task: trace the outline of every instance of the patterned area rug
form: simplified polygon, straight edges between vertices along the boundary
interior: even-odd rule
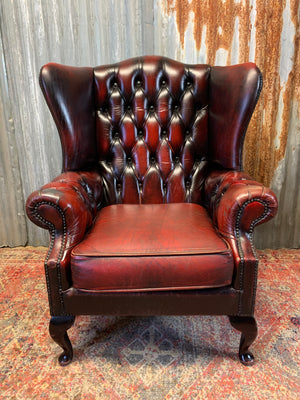
[[[0,249],[1,287],[1,358],[0,362],[1,382],[1,399],[140,399],[144,400],[163,399],[300,399],[300,342],[299,338],[300,320],[300,250],[271,250],[259,251],[260,263],[256,313],[259,330],[259,335],[252,347],[257,363],[250,369],[241,365],[237,358],[239,335],[230,325],[226,317],[154,317],[148,318],[78,317],[73,328],[69,331],[75,353],[73,363],[64,368],[58,366],[57,359],[60,349],[50,338],[48,332],[49,316],[43,269],[43,260],[46,248]]]

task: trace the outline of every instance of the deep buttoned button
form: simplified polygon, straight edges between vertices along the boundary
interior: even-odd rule
[[[166,86],[166,81],[164,79],[161,84],[163,85],[161,86]]]
[[[118,83],[116,82],[112,85],[116,88],[118,87]]]
[[[154,110],[154,106],[152,104],[149,108],[150,112],[153,112]]]

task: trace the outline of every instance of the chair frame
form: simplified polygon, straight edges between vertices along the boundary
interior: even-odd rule
[[[69,226],[72,222],[73,214],[81,212],[77,202],[70,208],[63,196],[57,198],[49,185],[32,194],[27,200],[27,214],[34,223],[50,232],[50,245],[45,261],[45,270],[51,316],[49,329],[51,337],[64,351],[59,357],[59,364],[64,366],[70,363],[73,357],[73,349],[66,331],[73,325],[76,315],[114,315],[123,316],[178,315],[227,315],[232,326],[241,332],[239,359],[246,366],[253,365],[255,359],[249,349],[257,335],[257,326],[254,316],[255,297],[257,281],[258,261],[253,242],[253,231],[255,226],[268,220],[276,214],[277,202],[274,193],[249,177],[242,171],[242,149],[245,133],[262,87],[262,77],[257,67],[252,64],[245,64],[254,76],[255,86],[244,117],[238,156],[240,162],[230,167],[225,165],[220,171],[220,178],[215,179],[216,168],[206,178],[207,208],[220,233],[229,243],[235,256],[236,270],[232,284],[226,287],[200,290],[175,290],[169,291],[108,293],[92,292],[77,289],[72,286],[68,272],[71,249],[82,240],[85,230],[91,223],[80,222],[82,231],[74,242],[70,242],[68,235]],[[40,78],[41,87],[60,132],[63,147],[64,161],[63,172],[74,171],[73,167],[67,165],[66,139],[63,138],[61,122],[55,111],[46,88],[51,64],[42,68]],[[222,74],[231,74],[232,67],[219,67]],[[87,70],[78,68],[75,73],[80,74]],[[207,192],[213,185],[213,197]],[[72,186],[73,178],[66,185]],[[226,221],[227,212],[231,222]],[[79,168],[76,172],[81,180]]]

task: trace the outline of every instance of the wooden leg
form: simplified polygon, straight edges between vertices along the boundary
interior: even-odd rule
[[[239,358],[242,363],[247,366],[250,366],[254,364],[254,357],[252,353],[248,350],[250,346],[254,341],[257,335],[257,325],[254,317],[230,316],[229,319],[232,326],[236,329],[242,333],[240,342],[239,353]]]
[[[52,316],[50,322],[49,327],[49,331],[52,338],[64,351],[59,357],[59,363],[61,366],[65,366],[69,364],[72,360],[73,356],[73,351],[71,343],[68,336],[67,331],[74,324],[75,316]]]

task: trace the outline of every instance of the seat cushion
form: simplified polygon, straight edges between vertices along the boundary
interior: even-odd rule
[[[234,265],[233,258],[229,246],[216,232],[207,211],[201,205],[185,203],[170,204],[138,205],[125,204],[114,205],[103,208],[99,213],[92,228],[81,243],[73,249],[71,257],[71,270],[74,288],[101,291],[134,291],[215,288],[231,284]]]

